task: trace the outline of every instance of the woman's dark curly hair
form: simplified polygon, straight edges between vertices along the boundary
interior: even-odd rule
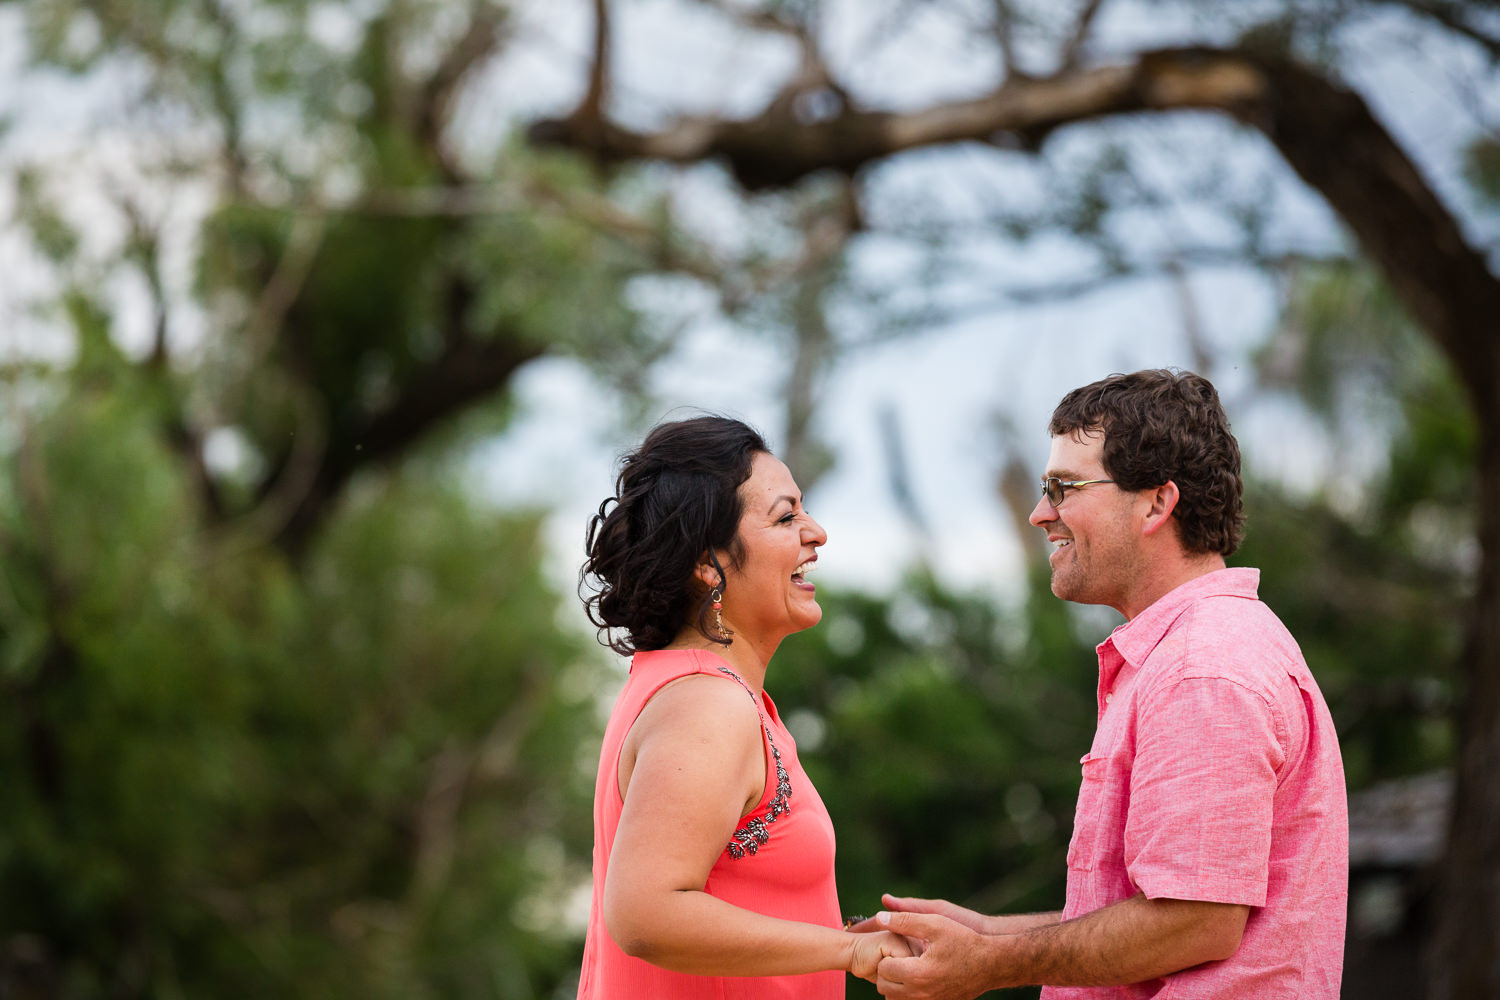
[[[1154,489],[1170,480],[1178,486],[1180,498],[1174,512],[1184,547],[1191,552],[1231,555],[1243,537],[1241,454],[1213,385],[1203,377],[1187,371],[1149,370],[1128,374],[1116,374],[1068,393],[1055,409],[1048,429],[1053,436],[1103,430],[1103,467],[1122,490]]]
[[[743,556],[738,531],[743,506],[738,488],[749,478],[755,454],[769,451],[761,435],[737,419],[705,416],[657,425],[635,451],[624,456],[614,496],[605,500],[590,520],[586,536],[587,559],[580,574],[580,591],[589,619],[599,629],[601,642],[623,655],[666,647],[689,621],[709,640],[728,646],[730,639],[710,633],[711,592],[694,576],[694,568],[706,552],[717,571],[721,589],[725,576],[717,554],[723,551],[734,566]]]

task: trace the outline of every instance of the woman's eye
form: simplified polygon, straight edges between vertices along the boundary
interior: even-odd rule
[[[790,523],[795,520],[796,516],[795,512],[789,512],[779,519],[779,523]]]

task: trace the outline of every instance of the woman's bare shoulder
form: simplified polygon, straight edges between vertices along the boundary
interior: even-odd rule
[[[643,724],[653,730],[662,727],[690,731],[727,729],[726,736],[737,730],[760,731],[759,714],[752,695],[735,677],[727,674],[695,673],[678,678],[665,685],[652,696],[638,718],[637,728]]]

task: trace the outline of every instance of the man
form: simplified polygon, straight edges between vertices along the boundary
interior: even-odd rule
[[[1293,639],[1272,612],[1257,599],[1258,570],[1225,567],[1242,534],[1240,455],[1212,384],[1191,372],[1148,371],[1110,377],[1067,394],[1052,415],[1052,444],[1040,500],[1029,518],[1055,547],[1050,557],[1052,591],[1065,601],[1112,606],[1127,618],[1099,647],[1098,723],[1091,751],[1082,758],[1082,782],[1068,857],[1066,907],[1061,913],[987,917],[943,901],[888,897],[875,922],[925,944],[919,957],[885,959],[879,966],[880,993],[901,1000],[958,1000],[1000,987],[1042,983],[1044,1000],[1089,997],[1335,1000],[1339,993],[1347,896],[1347,811],[1341,758],[1328,709]]]

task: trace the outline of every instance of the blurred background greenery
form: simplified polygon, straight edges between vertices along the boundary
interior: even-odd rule
[[[811,496],[841,450],[814,418],[829,383],[869,345],[905,340],[918,352],[943,312],[956,220],[906,219],[923,263],[893,282],[862,277],[856,257],[882,230],[869,171],[800,173],[747,155],[709,179],[735,201],[744,240],[721,240],[676,212],[674,185],[723,148],[681,155],[632,144],[605,116],[608,35],[569,67],[577,110],[474,142],[486,74],[511,60],[543,79],[526,5],[380,0],[344,5],[303,0],[30,0],[0,9],[21,53],[17,78],[40,89],[66,78],[109,92],[110,141],[72,164],[36,155],[37,132],[3,137],[10,292],[0,455],[0,997],[572,997],[581,950],[580,889],[588,881],[591,788],[602,717],[621,676],[550,567],[545,508],[498,502],[468,474],[475,450],[512,432],[518,373],[547,358],[579,366],[628,419],[627,440],[662,412],[652,376],[672,363],[683,332],[641,287],[668,279],[707,288],[724,323],[784,355],[773,436]],[[1343,236],[1277,242],[1271,187],[1296,183],[1266,157],[1229,160],[1269,176],[1236,195],[1210,140],[1199,185],[1160,176],[1102,127],[1088,155],[1044,156],[1052,124],[994,139],[988,155],[1036,159],[1045,197],[987,206],[979,224],[1021,248],[1067,239],[1078,258],[1025,284],[998,283],[995,309],[1070,298],[1116,280],[1159,280],[1188,293],[1182,274],[1231,261],[1275,287],[1275,321],[1245,343],[1192,337],[1195,367],[1232,380],[1238,403],[1288,408],[1334,461],[1311,486],[1250,466],[1249,539],[1235,563],[1263,569],[1262,595],[1297,635],[1337,717],[1352,791],[1452,768],[1459,747],[1467,616],[1480,565],[1473,386],[1391,280],[1390,262]],[[1027,537],[1011,597],[949,580],[920,554],[888,588],[823,584],[824,624],[785,643],[769,681],[838,827],[840,892],[847,912],[872,912],[882,891],[945,896],[986,911],[1058,908],[1081,754],[1093,731],[1094,647],[1114,621],[1051,598],[1040,540]],[[1291,60],[1331,79],[1360,77],[1372,22],[1470,60],[1476,93],[1443,134],[1467,172],[1443,179],[1448,208],[1494,257],[1500,175],[1492,75],[1500,34],[1490,3],[1116,5],[1058,4],[885,4],[874,32],[918,31],[922,17],[951,16],[1019,87],[1146,44],[1190,40]],[[780,140],[793,160],[799,128],[834,120],[858,103],[816,56],[848,14],[813,2],[738,4],[683,0],[664,16],[792,39],[809,77],[777,94],[761,126],[795,104]],[[1207,205],[1236,225],[1222,244],[1140,249],[1132,229]],[[1017,454],[975,452],[997,477],[993,503],[1022,524],[1037,472]],[[887,453],[898,505],[911,498],[898,448]],[[1067,46],[1063,60],[1023,73],[1044,41]],[[1043,440],[1045,411],[1005,437]]]

